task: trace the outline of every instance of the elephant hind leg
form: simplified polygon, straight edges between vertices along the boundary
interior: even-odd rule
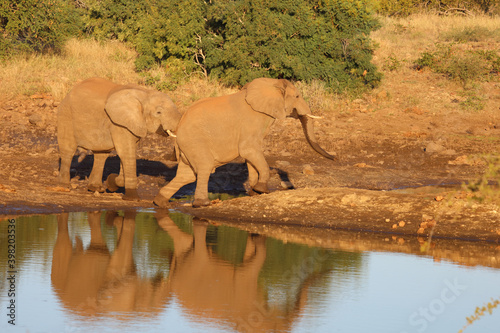
[[[120,170],[119,174],[117,174],[113,173],[109,175],[106,181],[106,185],[108,190],[111,192],[116,192],[119,188],[120,187],[124,187],[125,182],[124,178],[123,165],[124,164],[120,163]]]
[[[195,192],[194,199],[192,206],[196,208],[197,207],[207,206],[211,203],[208,197],[208,183],[211,172],[213,168],[211,165],[208,169],[204,169],[199,171],[197,175],[197,183]]]
[[[57,129],[57,139],[59,148],[60,158],[59,179],[59,183],[64,186],[69,186],[70,182],[70,173],[71,163],[77,147],[77,143],[74,136],[73,127],[73,123],[71,115],[71,110],[66,99],[64,99],[61,103],[58,110]]]
[[[67,147],[61,148],[60,146],[60,161],[59,178],[59,182],[60,184],[65,186],[69,186],[70,182],[70,171],[72,159],[77,147],[76,148],[76,144],[75,143],[74,147]]]
[[[167,208],[169,204],[168,203],[170,198],[183,186],[196,181],[196,176],[194,172],[189,165],[184,162],[180,159],[178,166],[176,175],[167,185],[160,189],[159,193],[154,199],[154,203],[158,206],[162,208]]]

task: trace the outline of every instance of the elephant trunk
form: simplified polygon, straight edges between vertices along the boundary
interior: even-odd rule
[[[299,113],[298,117],[301,122],[304,133],[307,140],[311,147],[317,152],[323,156],[334,161],[335,157],[327,152],[322,148],[320,146],[317,142],[316,138],[314,134],[314,127],[312,118],[307,114],[302,115],[300,114]]]
[[[175,106],[170,109],[168,113],[168,117],[163,121],[160,127],[168,136],[176,137],[175,133],[177,129],[179,123],[182,116],[182,115]]]

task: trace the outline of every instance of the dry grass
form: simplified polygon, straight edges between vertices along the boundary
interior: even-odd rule
[[[37,93],[50,93],[56,101],[60,101],[74,84],[83,79],[96,76],[108,78],[118,82],[139,82],[139,76],[134,70],[134,61],[137,54],[122,43],[110,41],[103,44],[93,40],[82,40],[72,39],[66,44],[62,55],[34,55],[27,57],[19,57],[0,64],[0,95],[4,99],[10,99],[20,95],[31,95]]]
[[[483,42],[500,43],[500,17],[484,16],[470,16],[466,17],[458,16],[440,16],[429,14],[418,14],[403,18],[394,18],[382,17],[381,20],[384,27],[372,33],[372,39],[379,44],[374,63],[383,67],[385,60],[392,56],[401,61],[413,61],[417,59],[421,53],[434,48],[436,43],[450,41],[450,36],[455,36],[461,32],[474,31],[482,35]]]
[[[382,17],[383,28],[372,33],[373,40],[378,44],[373,61],[385,75],[380,89],[387,91],[389,98],[381,108],[392,113],[417,107],[431,114],[443,114],[454,111],[476,112],[480,110],[485,113],[494,112],[496,108],[494,77],[491,82],[476,80],[468,85],[469,89],[465,92],[464,85],[460,81],[443,74],[435,73],[430,70],[416,71],[415,66],[416,60],[422,57],[423,53],[432,53],[447,45],[453,45],[454,50],[467,56],[467,50],[486,50],[496,52],[500,49],[500,17],[482,16],[467,17],[459,16],[440,16],[429,14],[418,14],[403,18],[392,18]],[[466,71],[465,67],[460,70]]]
[[[145,78],[135,71],[134,62],[136,58],[136,52],[121,42],[114,41],[100,42],[89,39],[73,39],[68,41],[61,55],[34,55],[27,57],[18,57],[0,64],[0,101],[15,98],[23,95],[27,96],[43,93],[50,94],[55,101],[61,101],[74,84],[89,77],[104,77],[119,83],[133,83],[141,85],[145,84]],[[228,94],[235,90],[223,86],[217,82],[193,77],[174,91],[169,92],[174,100],[177,100],[181,107],[187,105],[200,98]],[[161,66],[157,66],[148,72],[149,77],[158,77],[161,81],[169,80]]]

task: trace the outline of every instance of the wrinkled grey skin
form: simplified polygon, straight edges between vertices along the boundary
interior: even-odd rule
[[[138,200],[136,168],[136,143],[148,133],[153,133],[161,128],[165,131],[175,131],[181,116],[175,105],[167,95],[158,91],[145,89],[141,87],[128,85],[119,85],[103,78],[91,78],[78,83],[63,100],[58,108],[58,141],[61,160],[59,180],[62,185],[68,186],[70,182],[70,167],[73,156],[78,148],[94,152],[94,164],[89,179],[88,189],[92,191],[105,191],[102,181],[104,164],[110,152],[115,148],[121,160],[120,176],[111,175],[108,182],[112,190],[116,190],[117,186],[125,186],[124,200]]]
[[[153,201],[160,207],[168,207],[168,201],[183,185],[197,181],[193,206],[203,206],[211,204],[208,198],[208,178],[215,168],[230,162],[240,156],[246,160],[249,174],[249,183],[255,193],[268,193],[269,167],[263,154],[263,141],[271,124],[277,119],[291,117],[300,119],[306,138],[313,149],[325,157],[331,159],[335,158],[320,147],[315,139],[310,108],[290,81],[284,80],[261,78],[253,81],[244,86],[242,90],[232,95],[203,99],[195,103],[184,113],[177,130],[177,146],[179,150],[179,163],[176,177],[160,191]]]

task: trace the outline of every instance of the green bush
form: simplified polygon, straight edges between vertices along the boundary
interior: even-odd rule
[[[194,57],[199,47],[199,40],[198,35],[204,33],[204,26],[203,13],[205,9],[205,3],[201,1],[178,0],[174,1],[164,0],[149,2],[130,0],[89,0],[89,15],[86,21],[86,31],[99,39],[116,39],[130,43],[139,53],[136,63],[137,70],[144,70],[159,62],[163,62],[166,69],[175,73],[182,72],[188,73],[194,71],[197,67]]]
[[[422,1],[418,0],[396,0],[398,1],[390,0],[380,0],[379,5],[378,12],[385,15],[394,16],[407,16],[410,14],[415,12],[418,8]]]
[[[382,69],[388,71],[395,71],[401,68],[403,64],[404,60],[399,60],[396,56],[396,55],[392,53],[385,59]]]
[[[0,40],[0,57],[5,57],[15,53],[24,52],[34,52],[59,51],[61,47],[68,37],[78,34],[81,29],[81,16],[78,9],[73,1],[67,0],[12,0],[0,2],[0,34],[2,37]]]
[[[159,62],[174,80],[195,73],[218,78],[231,85],[243,84],[257,77],[268,77],[304,80],[321,79],[334,89],[338,91],[366,86],[375,87],[381,79],[381,75],[371,61],[374,48],[369,37],[370,32],[378,27],[371,5],[371,0],[344,1],[340,0],[320,0],[256,1],[244,0],[207,2],[200,0],[161,0],[153,2],[138,2],[134,0],[88,0],[89,13],[86,23],[87,32],[101,38],[114,38],[131,43],[139,53],[136,64],[139,71],[149,68]]]
[[[364,85],[376,86],[382,77],[371,62],[373,46],[369,37],[370,32],[378,27],[378,23],[373,16],[369,1],[343,1],[339,0],[321,1],[279,1],[261,1],[239,0],[228,4],[221,2],[211,8],[209,20],[212,34],[208,34],[208,38],[215,34],[212,43],[218,47],[207,49],[206,65],[212,75],[219,77],[230,84],[243,84],[257,77],[267,77],[303,80],[321,79],[337,91],[357,88]]]

